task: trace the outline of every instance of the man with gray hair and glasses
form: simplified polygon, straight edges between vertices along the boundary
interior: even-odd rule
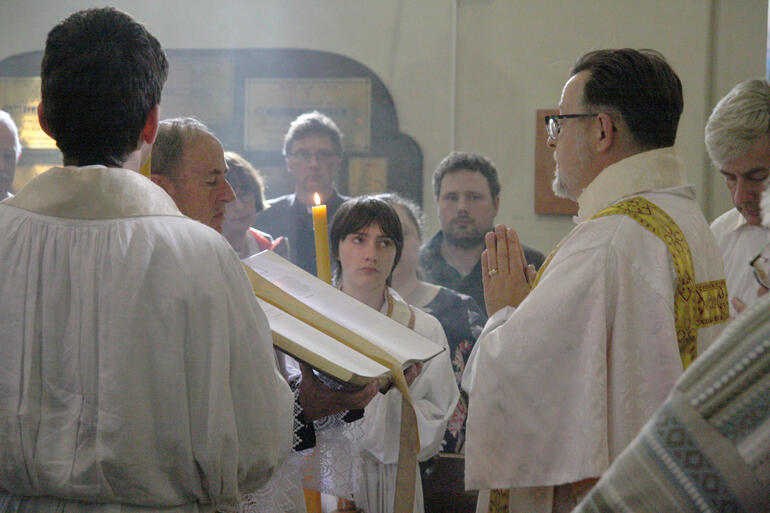
[[[766,245],[770,231],[762,222],[760,198],[770,171],[770,85],[765,79],[755,79],[739,83],[717,104],[708,121],[705,131],[705,142],[712,161],[724,177],[735,207],[718,217],[711,226],[723,256],[732,317],[758,299],[758,288],[753,276],[750,261]]]

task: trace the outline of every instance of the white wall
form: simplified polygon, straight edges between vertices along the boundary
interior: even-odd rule
[[[763,77],[767,74],[765,69],[768,25],[767,12],[768,0],[720,0],[715,3],[715,24],[712,41],[713,49],[712,69],[708,79],[710,90],[705,99],[705,110],[709,114],[718,101],[738,83],[744,80]],[[713,167],[707,165],[706,171],[713,180],[713,192],[709,198],[707,213],[712,219],[734,206],[721,177]]]
[[[535,109],[556,106],[570,66],[581,53],[601,47],[651,47],[661,51],[679,73],[685,88],[685,108],[677,143],[709,219],[730,206],[722,184],[708,164],[702,140],[703,126],[714,103],[737,81],[763,75],[768,0],[497,0],[459,0],[457,6],[457,88],[455,123],[455,148],[487,154],[497,163],[503,188],[499,221],[514,224],[526,242],[548,252],[571,227],[570,218],[538,216],[533,213],[534,123]],[[166,48],[232,48],[293,47],[332,51],[356,59],[377,73],[393,95],[402,131],[414,137],[423,149],[425,166],[423,181],[430,233],[437,226],[429,174],[451,148],[453,0],[113,0],[109,3],[129,12],[146,24]],[[96,5],[92,0],[1,0],[0,5],[0,58],[43,47],[46,33],[55,23],[77,9]]]

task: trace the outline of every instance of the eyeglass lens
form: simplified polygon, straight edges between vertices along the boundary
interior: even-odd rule
[[[768,258],[768,253],[770,253],[770,248],[766,247],[759,255],[752,260],[750,264],[752,268],[755,278],[759,284],[766,288],[770,288],[770,258]]]
[[[327,150],[319,150],[315,152],[311,152],[306,150],[298,150],[290,155],[290,157],[294,158],[304,163],[310,163],[314,156],[317,162],[322,163],[327,163],[338,154]]]
[[[558,137],[560,130],[560,124],[558,119],[552,117],[548,119],[547,130],[548,135],[551,139],[555,139]]]

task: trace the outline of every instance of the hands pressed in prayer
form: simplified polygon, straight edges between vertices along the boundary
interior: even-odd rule
[[[364,408],[372,399],[378,391],[378,383],[376,379],[359,390],[354,391],[334,390],[323,384],[314,373],[312,367],[303,362],[299,362],[302,376],[299,386],[299,403],[302,408],[305,421],[311,421],[344,411]]]
[[[512,306],[517,307],[527,296],[535,279],[536,273],[534,266],[528,265],[516,231],[501,224],[496,226],[494,232],[487,233],[485,237],[486,247],[481,256],[483,287],[487,312],[490,317],[496,312],[506,306]]]

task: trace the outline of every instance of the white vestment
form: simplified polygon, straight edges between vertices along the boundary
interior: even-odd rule
[[[366,407],[363,418],[348,425],[326,421],[316,422],[316,447],[305,454],[308,459],[305,468],[310,487],[326,493],[342,497],[354,497],[357,506],[367,513],[392,513],[394,497],[400,435],[401,393],[393,386],[386,394],[378,393]],[[426,460],[438,453],[448,421],[459,399],[459,392],[450,361],[448,345],[442,327],[436,319],[414,307],[415,317],[414,331],[448,349],[424,364],[422,371],[409,388],[414,403],[420,440],[419,462]],[[418,469],[416,476],[415,513],[423,513],[422,489]],[[403,301],[393,289],[388,290],[394,301]],[[383,306],[382,312],[387,313],[387,301]]]
[[[632,218],[620,214],[590,220],[594,214],[625,197],[641,195],[665,211],[675,220],[690,244],[696,283],[723,279],[722,263],[716,243],[694,198],[694,187],[684,185],[686,175],[672,148],[640,153],[604,169],[579,198],[580,211],[576,226],[562,242],[538,284],[517,309],[505,308],[491,317],[473,351],[463,378],[463,387],[470,392],[466,450],[466,489],[495,489],[555,486],[600,476],[665,399],[682,370],[674,321],[674,295],[676,275],[666,244]],[[551,511],[552,492],[540,487],[531,494],[517,490],[512,495],[511,511],[521,511],[515,502],[521,494],[531,511]],[[698,329],[698,347],[702,352],[718,334],[724,324]]]
[[[197,512],[237,505],[242,493],[254,490],[265,481],[291,450],[293,402],[291,391],[276,368],[267,319],[259,307],[235,253],[217,232],[181,215],[168,194],[138,173],[122,169],[91,166],[54,168],[33,180],[14,198],[0,203],[0,259],[5,270],[0,278],[0,485],[0,511],[132,512]]]
[[[696,360],[679,379],[668,398],[639,434],[615,461],[574,513],[634,513],[667,512],[686,513],[722,512],[767,513],[770,509],[770,409],[768,405],[770,381],[770,296],[765,296],[728,325],[713,345]]]
[[[723,258],[725,267],[725,275],[730,298],[738,298],[748,307],[758,300],[759,285],[753,275],[752,269],[749,264],[752,259],[757,256],[768,242],[770,230],[763,226],[756,226],[748,224],[742,214],[734,208],[719,216],[711,225],[711,229],[715,236]],[[737,313],[731,303],[730,308],[731,316],[735,317]]]

